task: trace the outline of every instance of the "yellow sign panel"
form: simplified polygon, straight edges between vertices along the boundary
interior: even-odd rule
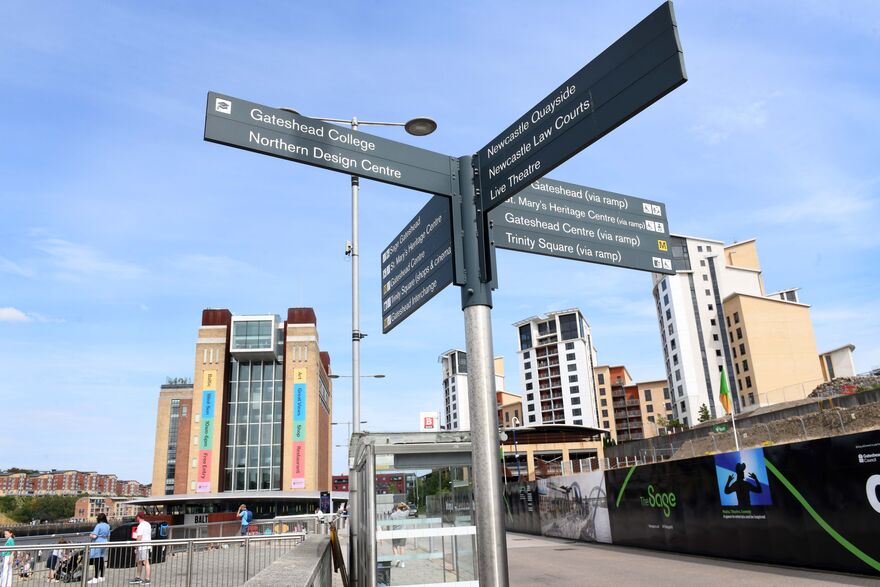
[[[208,390],[216,390],[216,382],[217,370],[208,370],[204,372],[204,378],[203,389]]]
[[[303,368],[294,368],[293,383],[306,383],[306,377],[307,369]]]
[[[665,240],[658,240],[658,250],[662,251],[666,251],[668,250],[667,241]]]

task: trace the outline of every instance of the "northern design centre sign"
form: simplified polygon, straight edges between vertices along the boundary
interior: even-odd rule
[[[209,91],[206,114],[204,138],[208,141],[243,149],[434,194],[451,195],[450,157],[444,155],[286,111]]]

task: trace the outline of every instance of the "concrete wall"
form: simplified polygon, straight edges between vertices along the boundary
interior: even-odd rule
[[[299,545],[290,552],[275,561],[251,579],[245,583],[245,587],[276,587],[281,585],[295,587],[323,587],[332,585],[333,577],[332,557],[329,536],[324,535],[310,534],[303,543]]]

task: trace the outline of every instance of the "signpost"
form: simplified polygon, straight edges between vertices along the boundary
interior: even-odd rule
[[[204,134],[205,140],[302,163],[434,194],[451,195],[450,157],[430,151],[278,109],[209,91]]]
[[[499,587],[508,585],[506,541],[503,516],[491,328],[491,280],[494,274],[487,245],[493,234],[498,247],[662,273],[674,273],[667,243],[669,234],[664,204],[540,178],[687,80],[671,2],[666,2],[474,155],[454,158],[213,92],[209,93],[205,127],[205,140],[434,194],[433,198],[381,253],[383,332],[388,332],[453,281],[460,286],[469,366],[471,438],[480,586]],[[353,549],[356,559],[363,553],[372,560],[349,562],[364,574],[353,576],[356,585],[371,585],[375,578],[375,548]],[[372,540],[370,532],[360,540]]]
[[[523,115],[478,152],[479,185],[482,212],[489,211],[637,114],[686,81],[683,57],[671,3],[666,2]]]
[[[488,213],[494,246],[501,248],[661,273],[673,274],[671,254],[668,247],[669,234],[664,204],[588,187],[545,179],[533,183]]]
[[[383,333],[387,333],[452,282],[454,271],[450,199],[435,195],[428,204],[415,216],[381,254],[382,314]]]

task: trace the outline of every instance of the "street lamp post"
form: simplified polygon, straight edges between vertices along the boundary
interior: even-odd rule
[[[366,335],[360,331],[359,278],[359,178],[351,175],[352,224],[352,241],[346,252],[352,258],[352,376],[352,411],[353,433],[360,433],[360,342]],[[432,133],[437,127],[436,121],[426,117],[416,117],[404,123],[397,122],[360,121],[355,117],[348,119],[313,117],[325,122],[348,124],[354,132],[360,125],[383,126],[401,126],[412,136],[424,136]],[[351,521],[350,530],[350,545],[356,543],[359,512],[355,509],[350,512]],[[358,586],[360,578],[355,575],[356,569],[349,557],[351,583]],[[350,471],[349,494],[356,494],[357,488],[354,472]],[[296,110],[288,108],[280,108],[286,111],[299,114]],[[349,462],[352,463],[352,455],[349,455]]]

